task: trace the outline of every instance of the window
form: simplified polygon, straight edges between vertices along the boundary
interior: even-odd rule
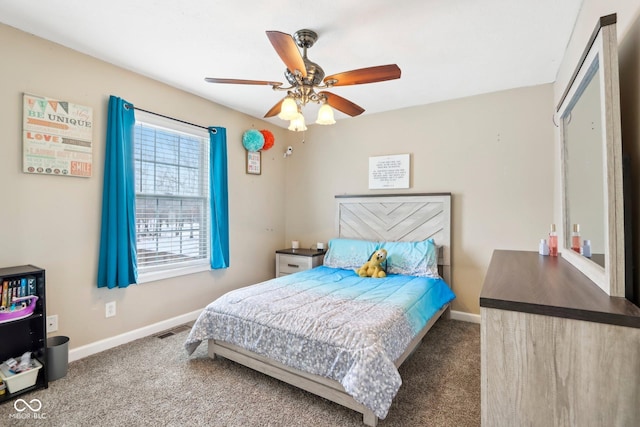
[[[206,130],[137,111],[134,135],[134,147],[136,207],[137,261],[140,282],[147,281],[205,270],[209,268],[209,173],[209,138]]]

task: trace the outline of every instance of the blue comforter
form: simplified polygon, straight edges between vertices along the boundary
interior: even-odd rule
[[[341,383],[347,393],[374,412],[379,418],[384,419],[402,381],[394,363],[406,349],[411,341],[435,313],[456,297],[442,279],[397,275],[391,275],[384,279],[361,278],[352,271],[321,266],[313,269],[282,277],[229,292],[207,306],[195,323],[184,346],[190,355],[203,340],[214,339],[231,343],[303,371],[333,379]]]

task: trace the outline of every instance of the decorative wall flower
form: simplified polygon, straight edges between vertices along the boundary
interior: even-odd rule
[[[262,148],[263,152],[273,147],[275,141],[273,133],[268,130],[264,129],[259,132],[263,135],[264,139],[264,145]]]
[[[242,141],[244,148],[248,151],[258,151],[262,149],[265,143],[265,139],[263,135],[259,130],[251,129],[246,131],[243,135]]]

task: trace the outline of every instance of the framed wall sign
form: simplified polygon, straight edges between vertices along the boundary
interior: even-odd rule
[[[396,155],[369,157],[369,189],[405,189],[410,188],[410,154]]]
[[[261,151],[247,151],[246,166],[246,173],[250,174],[261,175]]]
[[[83,177],[92,177],[92,154],[93,112],[91,107],[74,104],[70,102],[23,93],[23,172],[37,174]]]

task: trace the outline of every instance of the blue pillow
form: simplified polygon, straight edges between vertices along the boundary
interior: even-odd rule
[[[328,267],[346,269],[355,269],[360,268],[379,247],[378,242],[362,240],[337,238],[329,240],[329,248],[324,258],[323,264]]]
[[[437,248],[433,239],[429,239],[417,242],[382,242],[380,248],[387,249],[387,274],[399,274],[423,277],[439,277],[437,264],[438,260]]]

